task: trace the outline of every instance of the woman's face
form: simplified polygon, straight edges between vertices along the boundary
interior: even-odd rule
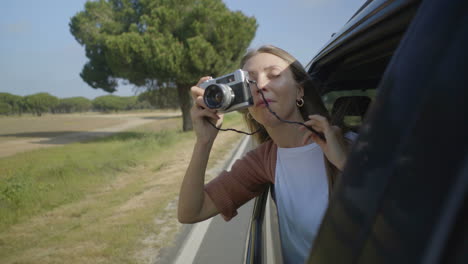
[[[246,61],[243,69],[249,73],[249,79],[257,82],[257,87],[252,84],[251,89],[252,95],[254,99],[254,105],[248,109],[253,118],[265,127],[274,127],[282,123],[269,112],[258,89],[262,90],[265,97],[269,104],[269,107],[283,119],[301,121],[302,117],[296,105],[296,101],[303,97],[303,90],[294,79],[288,63],[281,58],[269,53],[259,53]]]

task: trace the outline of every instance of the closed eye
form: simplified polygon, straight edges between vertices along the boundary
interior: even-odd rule
[[[268,78],[273,79],[280,77],[280,74],[270,73],[268,76]]]

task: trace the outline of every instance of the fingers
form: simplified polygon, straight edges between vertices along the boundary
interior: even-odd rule
[[[216,121],[222,120],[222,115],[218,114],[217,110],[208,108],[205,103],[203,99],[204,91],[204,89],[200,88],[199,85],[204,82],[213,78],[210,76],[206,76],[201,78],[200,79],[196,86],[192,86],[191,89],[191,95],[194,102],[194,104],[192,108],[192,115],[196,118],[208,118],[213,120]]]
[[[222,119],[221,118],[219,114],[218,114],[216,110],[207,109],[203,109],[202,111],[202,115],[205,117],[210,118],[216,120]]]
[[[194,107],[196,107],[202,109],[208,108],[205,103],[203,97],[204,90],[198,87],[194,86],[192,87],[191,88],[191,92],[194,103]]]
[[[324,117],[320,115],[310,115],[309,118],[309,120],[305,122],[306,125],[311,127],[315,130],[324,134],[328,132],[330,128],[330,125],[327,119]]]
[[[346,147],[342,133],[341,129],[336,126],[332,126],[325,117],[318,115],[311,115],[307,121],[303,123],[308,127],[312,128],[325,136],[325,140],[317,134],[310,131],[305,127],[300,127],[301,131],[305,131],[303,138],[303,144],[305,144],[312,140],[320,146],[325,155],[329,161],[339,169],[342,170],[346,161]]]
[[[220,119],[221,114],[218,113],[217,110],[210,109],[208,108],[204,108],[200,106],[194,106],[192,109],[192,116],[195,118],[200,118],[205,117],[210,118],[216,120]]]
[[[305,145],[307,145],[315,141],[313,138],[313,133],[309,131],[307,131],[304,135],[302,140],[302,144]]]
[[[309,144],[313,142],[317,143],[319,146],[323,147],[326,142],[317,134],[309,130],[308,130],[304,127],[300,127],[300,131],[301,130],[305,131],[302,142],[303,144],[304,145]]]
[[[218,118],[217,122],[216,123],[216,127],[220,128],[222,124],[224,119],[224,115],[222,114],[217,114]]]
[[[210,76],[203,76],[205,77],[201,77],[196,86],[198,86],[202,83],[208,80],[212,79],[212,77]]]
[[[205,90],[197,86],[192,86],[191,89],[191,95],[193,100],[195,101],[197,98],[198,97],[203,97],[204,91]]]
[[[204,82],[213,78],[210,76],[206,76],[201,78],[200,79],[196,85],[191,87],[191,95],[194,101],[197,97],[202,96],[203,96],[204,92],[204,89],[200,88],[199,85]]]
[[[194,106],[195,106],[201,109],[209,109],[206,105],[202,96],[197,96],[199,97],[195,98],[194,102]]]
[[[212,79],[213,78],[209,76],[205,76],[205,77],[200,78],[196,85],[191,87],[191,94],[193,99],[194,99],[199,96],[203,96],[204,92],[204,89],[200,88],[200,84],[208,80]]]
[[[312,128],[314,130],[318,133],[323,134],[323,136],[315,133],[309,130],[307,130],[307,128],[303,126],[300,127],[300,130],[305,131],[305,134],[303,138],[303,142],[304,144],[310,141],[314,141],[315,142],[321,146],[322,146],[327,143],[326,142],[323,137],[324,135],[326,139],[326,134],[330,132],[331,127],[327,119],[324,117],[320,115],[310,115],[309,118],[311,118],[303,123],[308,127]]]
[[[216,120],[220,119],[220,117],[217,110],[215,109],[211,109],[206,106],[202,97],[198,96],[195,100],[194,104],[192,108],[192,114],[196,117],[205,117],[210,118]]]
[[[206,118],[210,119],[214,122],[216,122],[222,119],[222,114],[219,114],[217,110],[208,108],[205,104],[202,96],[198,96],[194,101],[194,104],[191,110],[192,119],[195,121],[196,120],[200,120]]]

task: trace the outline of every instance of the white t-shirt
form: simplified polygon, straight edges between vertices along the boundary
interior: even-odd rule
[[[322,220],[328,204],[328,182],[321,148],[315,143],[304,146],[295,148],[278,148],[275,178],[275,198],[277,206],[283,258],[285,263],[303,263],[306,261]]]

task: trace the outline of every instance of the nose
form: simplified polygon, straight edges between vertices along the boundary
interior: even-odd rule
[[[268,80],[265,78],[261,76],[260,76],[256,78],[256,84],[254,86],[256,89],[252,92],[259,93],[259,90],[263,91],[263,92],[267,90],[267,88]]]

